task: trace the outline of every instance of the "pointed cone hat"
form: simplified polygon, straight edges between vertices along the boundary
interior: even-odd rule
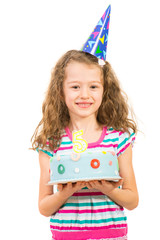
[[[95,56],[100,59],[105,60],[106,60],[107,44],[108,40],[109,26],[110,19],[111,5],[109,5],[109,6],[103,15],[94,29],[86,42],[83,46],[81,50],[85,52],[87,52]]]

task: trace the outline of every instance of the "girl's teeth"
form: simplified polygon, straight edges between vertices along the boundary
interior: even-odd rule
[[[81,107],[88,107],[92,104],[88,103],[86,104],[80,103],[77,104]]]

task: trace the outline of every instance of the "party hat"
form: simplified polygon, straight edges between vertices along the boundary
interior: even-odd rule
[[[85,52],[87,52],[95,56],[100,59],[105,60],[106,60],[107,45],[108,39],[109,27],[110,15],[111,9],[111,5],[109,5],[109,6],[101,18],[91,34],[86,42],[83,46],[81,50]]]

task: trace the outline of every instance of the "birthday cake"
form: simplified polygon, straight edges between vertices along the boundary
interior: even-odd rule
[[[85,152],[79,153],[71,152],[71,154],[62,155],[58,155],[58,154],[50,158],[50,180],[49,184],[53,184],[62,183],[82,181],[97,180],[117,180],[122,178],[119,175],[119,170],[118,161],[117,157],[114,152],[104,152],[106,151],[91,152],[87,149]]]

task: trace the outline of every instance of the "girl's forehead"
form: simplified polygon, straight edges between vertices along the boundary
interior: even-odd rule
[[[89,64],[76,62],[72,62],[68,64],[65,71],[65,78],[66,80],[75,79],[75,78],[78,79],[84,78],[89,79],[97,80],[101,81],[102,79],[102,70],[97,66],[93,64]]]

